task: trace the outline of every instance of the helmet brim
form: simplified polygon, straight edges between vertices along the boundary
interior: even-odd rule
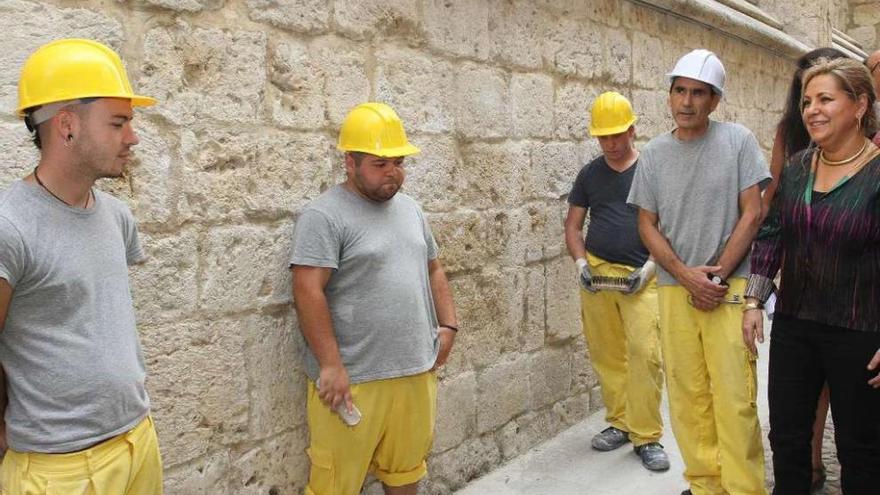
[[[338,147],[339,150],[345,152],[360,152],[382,157],[386,158],[406,156],[412,155],[420,153],[420,149],[413,145],[408,144],[404,146],[391,148],[371,149],[355,147],[344,148],[342,147]]]

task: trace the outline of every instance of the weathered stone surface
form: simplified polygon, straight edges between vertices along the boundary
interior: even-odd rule
[[[238,442],[247,437],[249,404],[248,387],[244,363],[240,358],[243,350],[241,334],[236,331],[237,322],[233,320],[215,320],[211,321],[189,321],[142,329],[143,348],[148,369],[147,387],[151,395],[153,412],[163,450],[164,463],[168,466],[173,466],[196,458],[221,445]]]
[[[141,91],[158,99],[162,103],[145,111],[158,113],[177,125],[190,125],[204,119],[214,119],[224,122],[256,122],[266,79],[266,33],[253,31],[231,31],[212,28],[194,28],[181,21],[171,27],[156,27],[144,35],[144,59]]]
[[[531,409],[538,409],[563,399],[569,395],[572,381],[570,361],[572,357],[571,349],[567,347],[550,347],[532,354],[529,373],[529,388],[531,399]]]
[[[590,406],[590,399],[589,394],[579,394],[567,398],[553,405],[553,412],[557,414],[562,422],[566,425],[572,425],[586,418],[592,410]]]
[[[277,435],[245,451],[232,461],[227,475],[229,479],[229,493],[237,495],[294,494],[302,492],[308,480],[309,461],[306,453],[308,430],[304,427]]]
[[[615,85],[626,85],[632,80],[633,74],[633,59],[632,54],[633,48],[627,31],[620,29],[604,29],[605,47],[605,62],[606,72],[610,77],[611,82]]]
[[[461,161],[457,153],[456,144],[454,140],[444,135],[409,135],[410,142],[420,148],[421,153],[407,158],[405,163],[406,177],[402,190],[416,199],[422,206],[424,210],[431,212],[452,212],[460,203],[460,191],[457,178],[453,175],[453,171],[461,168]],[[445,251],[445,246],[441,246],[441,250]]]
[[[481,260],[494,259],[501,251],[505,237],[501,222],[506,218],[506,214],[502,212],[497,213],[487,212],[459,211],[443,215],[429,214],[428,218],[436,241],[440,248],[440,258],[448,274],[477,269],[482,266]]]
[[[327,0],[246,0],[250,19],[259,22],[264,22],[277,27],[300,33],[314,33],[326,30],[329,25],[331,5]]]
[[[669,89],[665,85],[665,74],[672,70],[673,65],[665,66],[662,62],[662,54],[664,50],[663,42],[658,38],[639,32],[634,32],[632,40],[632,65],[639,68],[633,74],[633,82],[639,87],[649,89]],[[687,50],[680,50],[679,56],[683,55]]]
[[[21,69],[26,59],[40,46],[55,39],[70,37],[95,39],[116,49],[121,47],[123,36],[123,27],[118,20],[101,12],[82,8],[60,8],[49,3],[17,0],[4,0],[0,5],[0,24],[4,34],[0,39],[0,67],[5,68],[0,73],[0,115],[12,116],[18,103],[17,86]]]
[[[370,79],[367,74],[366,61],[370,56],[362,44],[354,43],[335,37],[318,38],[312,45],[311,49],[316,60],[320,61],[325,83],[324,90],[327,114],[334,129],[338,129],[344,118],[353,107],[368,100],[371,93]]]
[[[604,47],[604,41],[601,32],[591,25],[568,17],[551,19],[551,27],[547,29],[543,48],[544,52],[544,58],[554,71],[564,75],[577,76],[584,78],[591,78],[601,73]]]
[[[499,70],[473,64],[466,64],[455,75],[455,113],[456,129],[465,136],[475,138],[493,138],[507,135],[510,130],[510,117],[509,94],[507,79],[507,74]]]
[[[168,235],[140,233],[141,241],[148,259],[144,263],[131,268],[131,282],[138,323],[149,324],[178,318],[191,314],[195,309],[198,292],[197,281],[198,259],[197,234],[194,229],[188,229]]]
[[[39,161],[38,151],[30,141],[29,135],[23,123],[11,123],[1,122],[0,127],[0,190],[4,189],[12,182],[29,174]]]
[[[495,143],[476,143],[460,147],[462,162],[461,167],[453,170],[453,174],[460,182],[462,205],[472,208],[483,209],[504,205],[520,204],[525,187],[523,179],[524,172],[529,168],[528,148],[526,144],[518,142]]]
[[[543,66],[542,42],[548,27],[548,23],[545,17],[545,10],[528,0],[490,0],[489,5],[488,23],[490,42],[490,54],[493,59],[497,59],[513,67],[520,67],[526,69],[539,69]]]
[[[309,129],[322,128],[326,123],[323,88],[325,79],[320,68],[320,61],[313,58],[306,43],[293,40],[285,40],[271,50],[269,70],[269,84],[267,88],[267,95],[271,106],[270,111],[274,122],[286,127]]]
[[[369,38],[381,33],[393,35],[405,36],[409,39],[418,39],[420,34],[418,30],[420,23],[418,4],[415,0],[339,0],[334,3],[334,19],[342,32],[356,38]]]
[[[633,90],[631,101],[638,120],[635,125],[638,138],[648,139],[669,131],[674,128],[674,122],[668,106],[668,96],[661,96],[658,92],[641,90]]]
[[[498,434],[502,455],[506,460],[525,452],[546,438],[551,438],[561,431],[566,426],[559,415],[548,408],[534,412],[529,412],[504,426]]]
[[[540,265],[528,267],[525,296],[524,326],[522,352],[530,352],[542,348],[544,344],[546,308],[544,267]]]
[[[880,24],[880,8],[875,4],[858,5],[853,8],[852,15],[853,23],[858,26],[868,26]]]
[[[426,0],[423,5],[424,13],[424,28],[428,43],[435,48],[454,55],[482,60],[488,56],[490,44],[488,28],[489,16],[488,4],[482,0]]]
[[[461,444],[474,434],[476,423],[476,406],[478,399],[475,374],[471,371],[443,380],[439,383],[438,394],[436,433],[433,448],[433,452],[440,452]]]
[[[454,66],[440,58],[422,54],[415,50],[388,45],[383,45],[376,55],[377,62],[376,89],[377,100],[385,102],[395,108],[404,123],[406,130],[415,130],[432,133],[449,132],[454,128],[454,116],[452,111],[455,95]]]
[[[231,460],[229,451],[225,450],[212,453],[197,460],[188,466],[175,469],[169,464],[163,449],[164,478],[165,492],[169,495],[203,495],[226,494],[230,493],[228,474]],[[160,436],[160,444],[162,444],[161,435]]]
[[[428,459],[428,469],[434,479],[438,480],[453,490],[462,487],[466,482],[481,476],[500,463],[501,455],[497,445],[490,436],[471,438],[457,447],[441,454],[435,455]]]
[[[581,330],[578,318],[580,305],[577,291],[574,290],[575,268],[568,258],[561,257],[546,263],[547,291],[547,337],[552,341],[566,340],[581,335]]]
[[[531,199],[548,200],[559,202],[561,198],[569,193],[579,170],[586,164],[579,160],[577,147],[575,143],[567,142],[552,142],[550,143],[535,143],[530,151],[531,163],[526,180],[526,196]]]
[[[847,33],[854,38],[863,47],[874,47],[879,45],[877,43],[878,39],[878,29],[874,26],[862,26],[851,29]]]
[[[172,214],[171,206],[174,184],[172,178],[171,156],[168,143],[161,135],[157,127],[147,122],[142,121],[137,123],[137,131],[141,141],[134,149],[134,159],[128,164],[127,173],[130,177],[133,200],[133,212],[140,224],[157,223],[167,222]]]
[[[595,89],[571,80],[557,87],[554,108],[554,117],[555,137],[559,139],[570,140],[584,139],[588,135],[589,109],[593,101],[601,93]]]
[[[202,270],[200,274],[200,291],[199,307],[210,311],[223,312],[238,311],[255,308],[267,304],[276,304],[289,300],[290,287],[289,258],[289,246],[291,231],[289,227],[269,228],[258,226],[232,226],[211,229],[206,235],[201,246],[203,253]]]
[[[206,10],[216,10],[223,7],[225,0],[134,0],[131,4],[143,6],[151,6],[158,7],[178,12],[190,13],[199,12]]]
[[[553,107],[554,91],[552,78],[542,74],[526,74],[514,73],[511,77],[510,87],[511,97],[512,136],[520,138],[529,137],[547,138],[552,136],[553,128]]]
[[[527,376],[529,369],[529,359],[525,356],[512,353],[505,359],[500,361],[478,373],[477,380],[478,388],[481,399],[477,406],[477,433],[482,434],[495,429],[517,416],[529,410],[530,390],[526,384],[517,380],[511,380],[511,377],[521,376]]]

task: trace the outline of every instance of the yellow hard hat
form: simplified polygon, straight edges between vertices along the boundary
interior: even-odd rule
[[[338,143],[338,150],[349,152],[362,152],[383,157],[399,157],[419,153],[419,149],[408,142],[401,120],[394,110],[389,106],[382,103],[371,102],[358,105],[346,116],[341,128]]]
[[[626,131],[638,120],[634,114],[630,102],[622,95],[616,92],[605,92],[600,95],[592,105],[591,112],[590,132],[591,136],[604,136],[622,133]]]
[[[132,106],[149,106],[155,103],[156,99],[134,94],[119,56],[110,48],[95,41],[83,39],[61,39],[42,46],[29,57],[23,66],[18,87],[19,98],[17,111],[18,117],[24,117],[28,109],[51,103],[88,98],[110,97],[130,99]]]

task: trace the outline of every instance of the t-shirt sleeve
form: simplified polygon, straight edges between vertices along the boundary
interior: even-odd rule
[[[647,150],[639,157],[636,170],[627,200],[628,204],[644,209],[653,213],[657,213],[658,207],[654,188],[655,184],[652,178],[653,166],[650,155]]]
[[[339,265],[341,248],[341,236],[337,227],[328,216],[318,210],[307,209],[300,214],[294,230],[291,247],[290,265],[298,265],[338,269]]]
[[[427,257],[429,261],[436,259],[439,255],[439,248],[432,233],[427,217],[423,211],[419,210],[419,215],[422,221],[423,234],[427,249]]]
[[[739,154],[739,191],[741,192],[756,184],[759,185],[760,190],[764,190],[769,184],[772,178],[765,158],[755,137],[750,131],[746,131],[746,135],[741,146]]]
[[[17,283],[21,280],[26,262],[26,253],[20,232],[5,218],[0,217],[0,278],[5,279],[10,286],[14,289]]]
[[[587,209],[590,207],[589,203],[589,199],[586,188],[587,184],[587,173],[589,165],[581,169],[576,178],[568,197],[568,203],[572,206],[581,207]]]
[[[126,261],[129,266],[143,262],[146,258],[139,237],[137,223],[130,211],[125,209],[123,219],[123,233],[126,249]]]

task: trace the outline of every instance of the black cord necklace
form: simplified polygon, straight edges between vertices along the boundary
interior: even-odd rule
[[[34,177],[39,186],[40,186],[47,192],[56,199],[60,201],[66,205],[70,207],[77,207],[76,205],[69,203],[51,191],[41,180],[38,175],[38,166],[36,166],[33,171]],[[81,208],[85,209],[88,207],[89,201],[91,194],[91,189],[89,195],[86,199],[85,205]]]

